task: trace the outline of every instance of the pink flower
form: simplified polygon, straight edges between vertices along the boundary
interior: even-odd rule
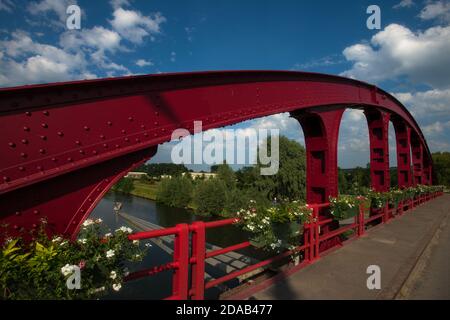
[[[86,265],[86,264],[85,260],[82,260],[80,261],[78,267],[79,265],[80,269],[83,269]]]

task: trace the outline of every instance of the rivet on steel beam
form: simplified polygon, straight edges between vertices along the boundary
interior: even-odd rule
[[[47,137],[45,135],[41,135],[40,138],[45,141],[46,139],[47,141]]]
[[[3,180],[6,182],[10,181],[10,178],[6,176],[5,177],[4,175]]]
[[[158,116],[159,114],[159,112],[157,111],[155,111],[155,115]]]
[[[93,150],[93,154],[96,155],[98,152],[95,150]]]
[[[148,133],[144,133],[144,136],[147,137],[148,137]]]
[[[140,142],[140,139],[138,138],[135,139],[136,142]]]
[[[129,138],[127,138],[123,139],[127,142],[129,141]]]
[[[109,146],[105,143],[104,145],[103,143],[103,147],[106,148]]]
[[[157,137],[159,135],[156,133],[154,133],[154,137]]]
[[[133,121],[133,117],[129,117],[128,119],[129,121]]]
[[[25,127],[24,125],[23,130],[29,132],[30,130],[30,128],[26,126]]]
[[[23,139],[20,141],[24,144],[28,144],[28,140],[27,139]]]
[[[43,123],[41,124],[42,128],[48,128],[48,125],[45,123]]]
[[[72,162],[73,159],[70,157],[68,158],[67,159],[68,162]]]
[[[15,214],[16,216],[20,216],[21,214],[21,212],[20,211],[16,211]]]
[[[165,128],[162,128],[162,132],[165,132]]]
[[[126,132],[125,128],[124,130],[123,128],[121,131],[122,134],[125,134]]]
[[[141,126],[142,129],[145,129],[145,125],[143,123]]]
[[[32,224],[32,228],[36,228],[38,226],[36,224]]]
[[[108,121],[107,124],[108,126],[112,126],[112,122],[110,121]]]
[[[50,115],[49,114],[49,111],[45,110],[44,112],[43,110],[43,114],[46,116]]]
[[[154,125],[158,125],[158,121],[157,123],[155,120]]]
[[[32,113],[28,111],[24,113],[28,116],[31,116],[32,114]]]
[[[8,145],[12,148],[14,148],[16,146],[15,143],[11,142],[9,142]]]
[[[87,131],[89,131],[90,130],[88,126],[84,126],[84,130]]]
[[[58,161],[57,160],[57,158],[53,157],[51,160],[54,162]]]
[[[64,136],[64,133],[60,131],[59,132],[58,130],[57,135],[61,137]]]
[[[37,166],[36,169],[40,171],[44,170],[43,169],[43,167],[41,166]]]
[[[77,223],[74,221],[72,221],[72,224],[75,225]]]
[[[109,179],[107,178],[104,179],[105,182],[109,182]]]
[[[26,158],[27,156],[27,154],[22,152],[21,154],[20,154],[22,158]]]
[[[19,227],[17,225],[14,225],[13,227],[16,231]]]
[[[80,209],[80,212],[83,213],[86,211],[84,209]]]
[[[106,137],[102,134],[101,133],[100,137],[103,141],[105,138]]]
[[[78,145],[81,145],[81,142],[78,140],[77,140],[74,142]]]
[[[84,154],[86,153],[82,150],[80,150],[79,152],[80,154]]]
[[[39,210],[33,210],[33,214],[38,215],[39,214]]]
[[[117,144],[116,143],[115,147],[118,148],[121,146]]]
[[[46,150],[45,149],[41,149],[38,151],[42,154],[45,154],[46,152]]]
[[[20,166],[18,167],[19,171],[23,171],[26,169],[22,166]]]
[[[92,202],[92,198],[88,198],[88,201],[91,202]]]

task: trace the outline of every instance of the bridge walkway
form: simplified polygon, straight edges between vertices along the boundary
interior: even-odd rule
[[[449,233],[450,195],[444,195],[428,202],[387,223],[376,227],[369,231],[362,237],[326,254],[318,261],[303,268],[296,272],[281,274],[250,287],[232,298],[267,299],[372,299],[433,298],[450,299],[449,293],[450,283],[449,279],[450,273],[448,269],[450,252]],[[366,282],[369,276],[366,268],[371,265],[378,265],[381,271],[381,289],[368,290]]]

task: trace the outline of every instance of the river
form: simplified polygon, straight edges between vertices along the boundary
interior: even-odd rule
[[[113,230],[125,225],[134,228],[122,218],[114,213],[113,207],[115,202],[121,202],[123,205],[121,211],[164,227],[174,226],[178,223],[188,223],[198,220],[208,221],[212,219],[197,216],[187,209],[174,208],[163,205],[151,200],[115,192],[108,192],[93,211],[90,217],[94,219],[99,218],[103,219],[103,224],[107,227]],[[133,281],[124,284],[119,292],[115,292],[106,296],[105,299],[161,299],[171,295],[172,271],[165,271],[156,275]],[[209,230],[206,235],[207,242],[222,247],[242,242],[248,240],[248,235],[236,226],[228,226]],[[163,264],[172,261],[172,257],[160,248],[153,244],[148,250],[146,256],[142,262],[129,265],[131,271],[139,270]],[[239,251],[242,253],[258,258],[265,256],[250,248]],[[206,272],[214,277],[218,277],[224,274],[206,264]],[[206,298],[216,298],[220,290],[214,288],[206,291]],[[231,281],[228,285],[231,287],[238,283]],[[147,241],[141,241],[143,247]]]

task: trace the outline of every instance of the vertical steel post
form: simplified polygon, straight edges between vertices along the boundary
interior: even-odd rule
[[[192,276],[191,287],[193,291],[192,300],[203,300],[205,287],[204,288],[205,260],[206,253],[205,238],[205,225],[203,221],[197,221],[192,224],[193,228],[192,243],[192,255],[195,259],[195,261],[191,267],[191,274]]]
[[[401,188],[405,188],[411,186],[413,182],[412,176],[411,163],[411,129],[402,118],[394,117],[393,122],[395,132],[396,140],[397,165],[398,187]]]
[[[186,224],[179,224],[175,226],[178,230],[178,231],[175,237],[174,246],[174,262],[178,267],[174,270],[172,287],[173,288],[172,293],[175,298],[179,300],[188,300],[188,290],[189,268],[189,226]]]

